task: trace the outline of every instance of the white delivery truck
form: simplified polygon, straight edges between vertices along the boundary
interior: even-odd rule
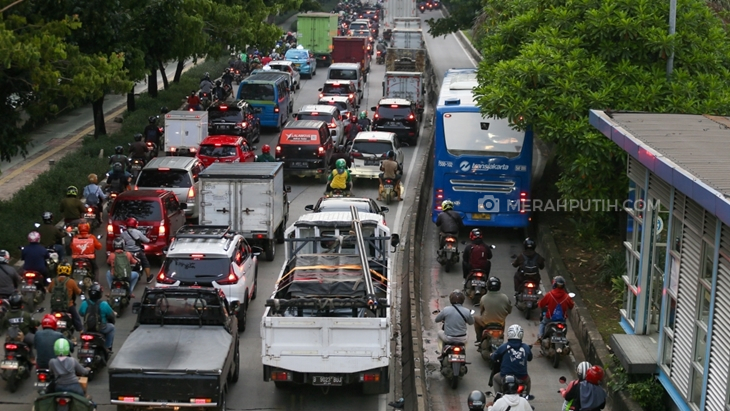
[[[392,327],[390,309],[395,278],[388,248],[399,244],[398,234],[391,235],[381,214],[359,213],[352,206],[350,212],[321,212],[306,214],[286,230],[285,261],[261,322],[263,376],[265,381],[274,381],[278,388],[293,385],[309,385],[327,387],[355,384],[360,385],[366,394],[380,394],[389,392],[389,368],[391,360],[391,347]]]
[[[393,27],[395,29],[422,29],[420,17],[401,17],[396,19],[395,17]]]
[[[416,104],[417,108],[425,108],[425,80],[423,72],[413,72],[387,71],[384,77],[383,86],[383,98],[399,98],[408,100]]]
[[[390,47],[394,48],[413,49],[420,49],[425,48],[425,44],[422,30],[417,28],[398,28],[392,30],[391,41]]]
[[[285,187],[283,162],[248,162],[246,163],[214,163],[198,175],[201,182],[199,224],[204,225],[229,226],[235,231],[243,235],[250,244],[260,246],[264,249],[266,260],[274,261],[277,242],[283,243],[289,211],[288,193],[291,187]]]
[[[386,28],[390,27],[392,28],[394,23],[394,19],[405,17],[417,17],[417,0],[391,0],[386,2],[385,3],[385,16]]]
[[[170,156],[176,155],[195,156],[199,148],[200,143],[208,136],[208,112],[204,111],[169,111],[165,116],[164,147],[165,155]]]

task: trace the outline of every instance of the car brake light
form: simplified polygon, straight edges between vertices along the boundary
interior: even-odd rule
[[[389,107],[393,108],[397,108],[400,107],[396,104],[394,104]]]
[[[352,93],[350,93],[349,96],[350,99],[353,99],[354,98],[354,94]]]
[[[18,346],[15,344],[11,344],[7,343],[9,344],[5,344],[5,350],[17,350]]]
[[[415,118],[413,114],[410,114],[408,118],[409,120],[413,120]]]
[[[188,197],[188,200],[196,198],[195,197],[195,191],[194,186],[191,186],[188,192],[187,199]]]
[[[318,156],[323,156],[325,152],[325,151],[324,147],[320,146],[318,149]]]
[[[336,128],[337,126],[337,125],[334,120],[333,118],[333,121],[330,123],[328,125],[329,128]]]
[[[280,108],[277,106],[275,106],[274,109],[274,113],[278,113],[280,112]]]
[[[281,149],[282,150],[280,145],[277,145],[275,149],[276,153],[279,154],[281,153]]]
[[[221,147],[221,144],[219,143],[214,144],[215,147]]]
[[[165,275],[163,272],[160,272],[157,277],[157,281],[158,283],[167,284],[174,284],[175,282],[175,280],[167,277]]]
[[[264,234],[256,234],[253,236],[257,239],[265,239],[266,237],[266,235]]]
[[[169,171],[170,169],[171,168],[164,167],[160,167],[156,169],[159,171]]]
[[[114,233],[113,226],[112,224],[108,224],[107,229],[108,236],[113,236]]]
[[[81,339],[85,341],[90,341],[94,339],[94,336],[89,334],[83,334],[82,336],[81,334]]]
[[[230,269],[228,276],[224,279],[215,281],[220,285],[233,285],[238,283],[239,279],[237,275],[235,273],[232,268]]]
[[[247,122],[243,121],[245,122],[238,123],[237,126],[237,127],[242,128],[246,128],[247,126]]]
[[[379,382],[380,380],[380,375],[378,374],[363,374],[362,377],[362,381],[365,382]]]
[[[526,199],[527,193],[525,192],[521,192],[520,195],[520,213],[526,213],[527,205],[527,197]]]
[[[319,95],[319,98],[323,98],[324,96],[323,92],[322,94],[321,92]]]
[[[379,114],[377,113],[374,114],[374,119],[378,119],[379,118]]]
[[[279,372],[272,372],[271,375],[271,380],[276,381],[286,381],[290,379],[289,377],[289,373],[281,371]]]
[[[170,151],[174,153],[176,151],[176,147],[170,147]]]
[[[457,346],[453,348],[453,352],[458,354],[459,353],[460,353],[462,349],[460,349],[462,348]]]
[[[162,220],[159,227],[158,234],[160,236],[164,236],[166,232],[165,223],[165,222],[166,221]]]
[[[220,105],[219,108],[221,110],[227,110],[228,108],[228,106],[224,105]]]

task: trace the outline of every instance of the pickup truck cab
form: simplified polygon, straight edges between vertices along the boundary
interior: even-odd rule
[[[295,49],[291,49],[286,52],[285,59],[292,62],[295,70],[299,71],[303,75],[311,79],[316,73],[316,60],[313,54],[300,45]]]
[[[226,410],[226,394],[239,378],[240,366],[238,323],[235,310],[229,306],[223,291],[208,287],[173,287],[167,288],[146,288],[140,302],[133,303],[133,312],[138,315],[135,327],[109,365],[109,390],[112,404],[117,406],[117,410],[132,411],[152,408],[189,409],[193,403],[219,410]]]

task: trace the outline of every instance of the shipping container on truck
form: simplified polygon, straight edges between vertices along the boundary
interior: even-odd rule
[[[174,155],[195,156],[200,144],[208,135],[208,112],[204,111],[169,111],[165,116],[164,147],[165,155],[169,156]]]
[[[391,0],[386,2],[385,3],[385,28],[394,28],[394,19],[404,17],[417,17],[417,0]]]
[[[421,21],[420,17],[402,17],[394,19],[393,29],[422,29]]]
[[[371,56],[367,48],[369,43],[368,38],[364,37],[338,36],[332,39],[333,48],[332,55],[332,63],[359,63],[363,77],[370,69]]]
[[[330,13],[302,13],[297,16],[297,30],[298,44],[302,45],[314,54],[318,66],[323,66],[328,67],[332,62],[332,38],[337,35],[338,27],[338,15]]]
[[[397,71],[393,72],[389,71],[385,73],[383,84],[383,98],[399,98],[408,100],[416,104],[417,108],[425,108],[425,82],[424,73],[420,72],[405,72]]]

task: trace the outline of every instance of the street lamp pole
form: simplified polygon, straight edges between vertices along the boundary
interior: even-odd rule
[[[670,0],[669,23],[669,35],[671,36],[675,34],[676,28],[676,12],[677,0]],[[670,81],[673,70],[674,56],[674,48],[672,45],[670,55],[667,61],[667,65],[666,72],[667,80]]]

